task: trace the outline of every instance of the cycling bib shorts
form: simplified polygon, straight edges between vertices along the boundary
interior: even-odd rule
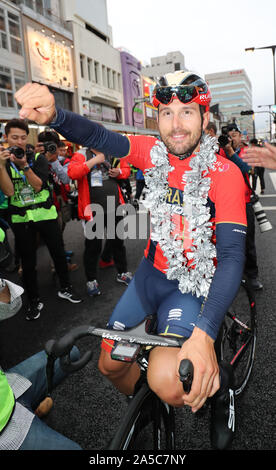
[[[187,337],[191,335],[204,300],[204,297],[196,297],[190,293],[186,294],[181,293],[178,287],[178,281],[174,281],[168,280],[165,274],[158,270],[144,257],[138,268],[133,279],[117,304],[108,322],[108,328],[119,330],[128,329],[137,325],[142,322],[149,315],[157,314],[157,326],[156,333],[160,335],[169,335]],[[102,348],[110,352],[114,341],[105,339],[102,343]]]

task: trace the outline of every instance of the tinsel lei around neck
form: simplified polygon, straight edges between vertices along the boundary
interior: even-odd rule
[[[200,143],[200,150],[191,157],[189,164],[191,169],[184,172],[182,176],[181,184],[183,184],[183,206],[175,206],[166,202],[166,196],[169,188],[168,179],[169,172],[175,170],[170,164],[167,150],[165,144],[161,141],[157,140],[150,153],[153,166],[145,171],[146,195],[144,205],[151,213],[151,237],[152,241],[158,242],[164,255],[168,261],[168,267],[166,271],[167,280],[178,280],[181,293],[192,293],[198,297],[202,296],[207,297],[215,269],[214,260],[216,253],[215,245],[211,242],[212,232],[210,218],[210,210],[207,206],[207,200],[210,187],[211,179],[207,176],[216,161],[216,152],[218,151],[217,140],[204,134]],[[182,215],[188,222],[189,230],[192,234],[192,244],[188,251],[184,252],[183,247],[183,240],[172,234],[175,225],[171,217],[176,213]]]

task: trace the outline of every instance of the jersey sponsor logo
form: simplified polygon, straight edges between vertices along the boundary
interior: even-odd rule
[[[176,307],[175,309],[171,309],[168,314],[168,321],[175,320],[179,320],[177,321],[181,320],[182,313],[182,309],[178,308],[178,310]]]
[[[246,231],[244,230],[237,229],[233,229],[233,232],[236,232],[246,235]]]
[[[214,164],[213,167],[213,171],[216,171],[218,169],[219,172],[224,172],[228,171],[230,167],[229,163],[224,163],[220,161],[217,160]]]
[[[186,215],[191,213],[192,209],[192,206],[188,207],[190,206],[184,201],[183,196],[183,191],[177,188],[169,187],[169,188],[166,195],[166,200],[165,198],[166,203],[170,204],[174,206],[172,210],[173,213],[182,216],[184,215],[184,205],[185,207],[185,211]]]
[[[113,327],[114,330],[121,330],[121,331],[125,330],[125,324],[122,323],[118,321],[115,321]]]
[[[182,206],[183,204],[183,191],[179,189],[171,187],[169,187],[166,196],[166,203]]]
[[[177,188],[169,187],[166,196],[166,203],[172,205],[172,229],[171,236],[183,241],[183,249],[189,249],[192,243],[191,234],[189,230],[189,225],[186,217],[192,210],[192,205],[188,205],[183,198],[183,191]]]
[[[225,164],[223,165],[217,169],[221,172],[226,171],[228,171],[230,166],[229,164]]]

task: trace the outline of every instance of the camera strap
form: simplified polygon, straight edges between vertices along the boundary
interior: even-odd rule
[[[248,187],[252,192],[251,199],[253,200],[250,202],[254,203],[258,201],[259,200],[259,196],[256,194],[254,190],[251,186],[247,178],[246,179],[246,175],[243,174],[244,179],[246,184]]]
[[[21,177],[25,184],[27,180],[26,181],[26,176],[21,174],[19,170],[18,172],[18,169],[14,163],[12,162],[10,162],[11,165],[19,176]]]

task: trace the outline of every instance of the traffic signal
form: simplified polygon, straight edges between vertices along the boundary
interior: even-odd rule
[[[244,111],[241,111],[240,114],[243,115],[253,115],[254,113],[254,111],[252,110],[248,110]]]

